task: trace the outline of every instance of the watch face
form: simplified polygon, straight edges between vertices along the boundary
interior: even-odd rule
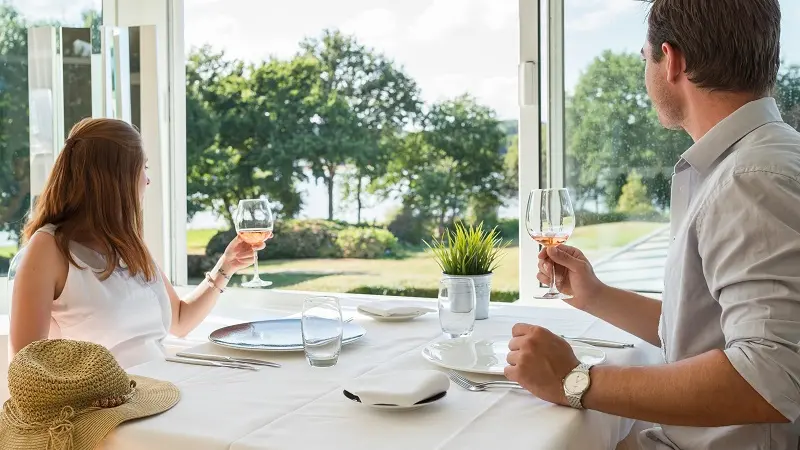
[[[571,372],[566,378],[564,384],[565,391],[572,394],[579,394],[584,392],[588,388],[589,384],[589,378],[587,374],[580,372]]]

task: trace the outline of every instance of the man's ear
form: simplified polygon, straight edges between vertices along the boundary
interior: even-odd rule
[[[671,44],[665,42],[660,46],[664,56],[666,80],[669,83],[674,84],[678,82],[685,72],[686,68],[686,64],[684,56],[682,52]]]

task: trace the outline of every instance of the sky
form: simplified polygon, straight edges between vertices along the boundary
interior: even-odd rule
[[[403,66],[419,83],[424,99],[430,102],[446,99],[468,92],[496,110],[501,120],[517,117],[517,69],[519,49],[518,0],[290,0],[185,0],[186,48],[208,44],[232,57],[253,61],[272,56],[287,58],[297,52],[298,42],[304,38],[317,36],[324,28],[336,28],[354,35],[363,43],[385,54]],[[565,87],[571,91],[582,72],[602,50],[639,52],[646,32],[644,3],[633,0],[565,0]],[[80,12],[89,8],[100,9],[100,0],[10,0],[25,16],[32,20],[57,19],[67,23],[80,21]],[[800,63],[800,0],[782,0],[783,26],[783,58],[790,62]]]
[[[500,119],[515,119],[517,115],[517,77],[519,53],[519,0],[185,0],[185,48],[208,44],[234,58],[255,61],[272,56],[288,59],[298,50],[298,42],[307,37],[316,37],[324,28],[337,28],[356,37],[364,44],[385,54],[403,67],[419,84],[424,99],[429,102],[444,100],[468,92],[496,111]],[[605,49],[638,53],[645,39],[645,4],[635,0],[565,0],[565,88],[571,92],[584,69]],[[100,8],[100,0],[10,0],[29,20],[57,20],[69,24],[79,24],[81,10]],[[783,29],[782,43],[783,60],[800,65],[800,0],[782,0]],[[305,217],[321,217],[325,215],[327,208],[323,188],[312,183],[307,188]],[[395,205],[387,203],[373,213],[380,216]],[[348,219],[355,214],[352,208],[344,208]]]

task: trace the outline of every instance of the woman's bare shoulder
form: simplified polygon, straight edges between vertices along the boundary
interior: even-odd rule
[[[48,233],[40,232],[34,234],[23,249],[24,253],[21,258],[20,265],[20,270],[27,268],[55,268],[57,267],[66,268],[68,263],[67,258],[63,255],[58,247],[55,237]]]

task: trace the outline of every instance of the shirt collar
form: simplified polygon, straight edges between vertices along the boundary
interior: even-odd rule
[[[749,133],[767,123],[783,121],[775,100],[770,96],[749,102],[721,121],[710,130],[681,155],[682,159],[686,161],[696,170],[702,174],[706,174],[723,153]]]

